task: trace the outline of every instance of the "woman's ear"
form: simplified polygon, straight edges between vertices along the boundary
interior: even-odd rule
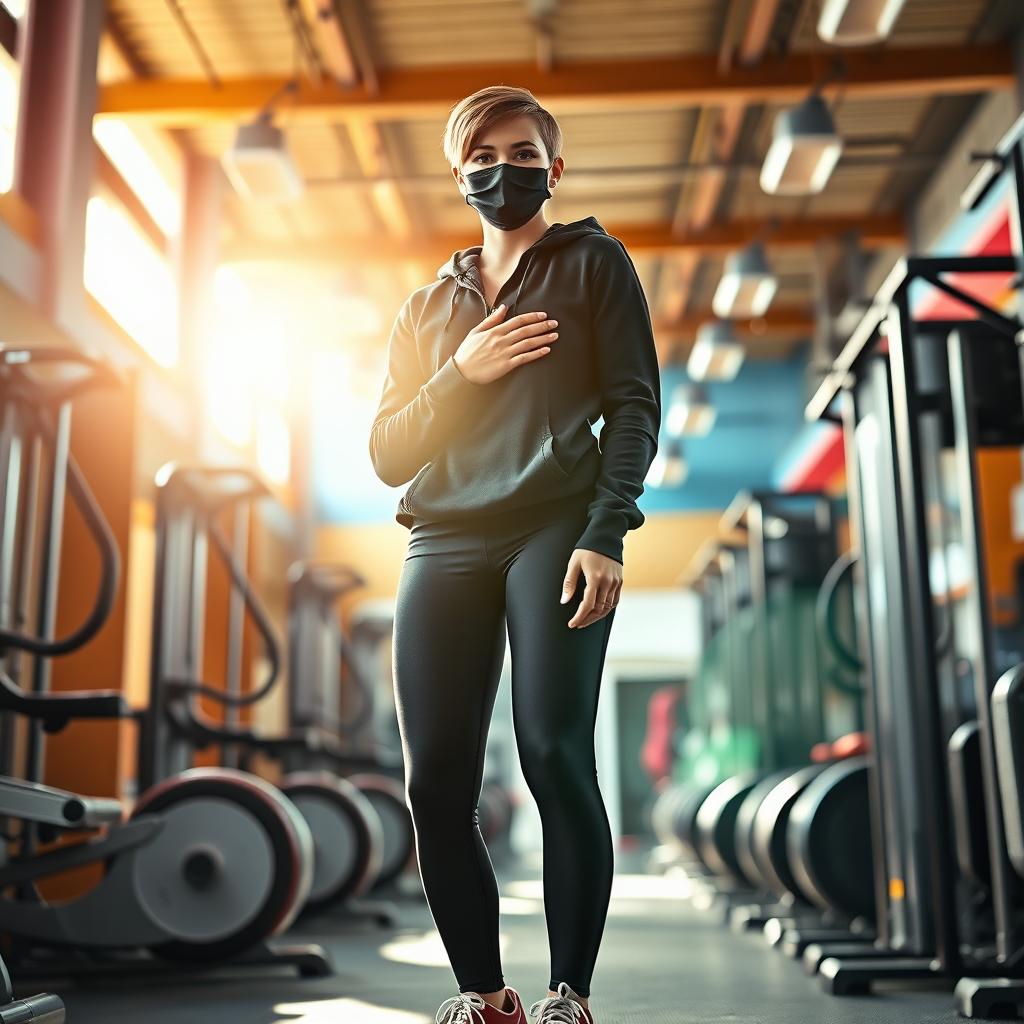
[[[555,159],[551,167],[549,174],[548,188],[553,188],[557,185],[564,170],[564,159],[560,156]]]

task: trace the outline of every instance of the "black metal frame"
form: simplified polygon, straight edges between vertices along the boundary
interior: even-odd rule
[[[63,1024],[65,1017],[65,1007],[63,1002],[58,996],[50,994],[40,994],[24,999],[15,999],[11,980],[2,957],[0,957],[0,1024]]]
[[[891,378],[889,415],[895,464],[896,520],[891,526],[899,537],[901,606],[906,618],[905,641],[909,649],[904,658],[915,715],[907,739],[916,778],[923,781],[917,798],[923,801],[921,820],[926,831],[927,863],[919,864],[925,882],[914,898],[928,901],[927,914],[906,935],[900,926],[894,932],[890,914],[901,907],[904,878],[886,874],[887,853],[900,829],[894,824],[885,773],[898,770],[896,764],[877,760],[895,756],[880,743],[872,769],[873,824],[878,874],[875,885],[879,904],[879,946],[890,950],[890,956],[856,960],[826,959],[819,967],[827,988],[838,994],[865,989],[874,978],[956,976],[964,971],[956,909],[956,866],[951,847],[950,794],[937,696],[938,680],[935,652],[941,638],[929,590],[929,557],[919,422],[930,406],[918,387],[918,338],[922,333],[948,335],[951,352],[979,327],[1016,339],[1021,325],[944,278],[946,274],[970,275],[1014,270],[1019,264],[1015,257],[932,257],[902,259],[885,281],[870,308],[806,410],[807,418],[824,417],[839,397],[846,444],[852,520],[861,552],[867,543],[861,505],[859,456],[854,434],[860,419],[858,388],[875,359],[885,359]],[[986,806],[993,851],[993,882],[1002,888],[994,897],[1002,909],[998,928],[1001,963],[1008,956],[1008,906],[1018,885],[1009,874],[1003,844],[989,728],[988,742],[983,743]],[[925,281],[980,314],[975,321],[915,320],[909,308],[909,291],[914,282]],[[878,652],[868,644],[873,694],[870,709],[872,735],[879,736]],[[881,357],[874,344],[884,324],[889,351]],[[962,432],[967,430],[969,396],[961,395]],[[914,847],[896,843],[904,856],[912,856]],[[864,589],[866,567],[859,568],[856,579]]]
[[[745,535],[750,587],[750,601],[755,621],[755,639],[758,649],[753,667],[756,678],[753,689],[756,722],[766,744],[761,765],[762,771],[769,772],[784,767],[780,751],[776,696],[780,682],[773,674],[778,662],[768,621],[768,602],[776,576],[767,562],[767,551],[773,540],[766,529],[767,518],[773,517],[793,522],[797,519],[813,519],[819,527],[815,538],[829,548],[822,566],[830,566],[836,555],[836,526],[833,502],[827,494],[817,491],[794,493],[755,490],[740,492],[723,514],[718,529],[724,536],[737,531]],[[810,515],[801,506],[809,506]],[[820,717],[821,705],[816,709]]]

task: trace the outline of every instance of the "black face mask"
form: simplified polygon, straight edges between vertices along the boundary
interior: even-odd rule
[[[528,222],[538,211],[551,194],[547,187],[549,168],[499,163],[464,175],[468,188],[466,202],[477,210],[489,223],[502,230],[514,230]]]

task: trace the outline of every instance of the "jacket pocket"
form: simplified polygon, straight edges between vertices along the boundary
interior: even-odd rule
[[[546,429],[542,443],[541,450],[545,464],[549,466],[557,475],[563,478],[569,478],[571,475],[561,466],[554,448],[554,439],[552,433]]]
[[[407,505],[411,497],[433,464],[433,460],[422,467],[409,484],[404,494],[404,500]]]

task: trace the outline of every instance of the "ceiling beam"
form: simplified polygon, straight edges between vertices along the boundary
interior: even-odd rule
[[[702,176],[693,189],[680,189],[672,222],[692,231],[703,230],[713,221],[728,179],[729,166],[734,160],[746,111],[742,104],[733,104],[717,110],[702,110],[691,154],[691,158],[702,156],[709,150],[723,166],[715,172]],[[747,12],[747,21],[738,44],[739,65],[748,66],[763,60],[780,0],[757,0]],[[672,276],[662,275],[670,282],[659,299],[658,310],[677,316],[685,315],[700,266],[701,253],[689,249],[686,254],[668,264]],[[733,49],[737,46],[734,35],[737,0],[732,0],[720,51],[720,65],[726,73],[733,65]]]
[[[742,340],[752,342],[755,347],[759,340],[776,340],[779,336],[809,338],[814,329],[814,319],[805,307],[772,307],[763,318],[751,321],[734,321],[733,326],[736,336]],[[690,344],[699,326],[714,318],[710,312],[706,314],[692,313],[676,320],[656,319],[654,324],[655,330],[661,339],[670,344]]]
[[[341,236],[282,243],[242,237],[226,240],[222,246],[222,256],[225,261],[277,260],[296,263],[343,262],[349,258],[362,264],[373,262],[396,266],[405,260],[425,260],[436,267],[448,259],[453,251],[479,243],[467,233],[460,232],[396,240],[383,236]],[[669,226],[625,223],[606,226],[608,233],[618,238],[633,255],[674,255],[692,248],[706,254],[724,254],[743,246],[765,229],[764,221],[760,219],[717,223],[697,232],[674,233]],[[906,247],[905,224],[899,216],[882,216],[837,216],[782,222],[762,238],[767,249],[812,247],[822,237],[841,235],[848,231],[858,231],[863,248]]]
[[[802,53],[766,60],[756,66],[734,66],[726,76],[717,71],[718,54],[656,59],[574,63],[543,71],[530,62],[379,70],[376,92],[362,84],[346,91],[326,78],[318,85],[303,79],[285,105],[289,122],[338,122],[354,118],[384,120],[447,117],[454,102],[492,81],[513,81],[530,90],[559,113],[690,107],[800,101],[834,64],[819,53]],[[983,46],[851,51],[842,55],[843,74],[823,87],[826,96],[841,88],[845,98],[970,94],[1014,87],[1014,59],[1008,43]],[[97,117],[143,118],[160,125],[193,125],[226,120],[235,122],[253,118],[287,82],[281,77],[248,77],[222,81],[217,86],[200,79],[153,79],[108,83],[100,87]]]
[[[340,86],[349,87],[358,81],[359,73],[351,42],[339,15],[339,11],[335,0],[301,0],[300,6],[303,14],[312,27],[324,71]]]

